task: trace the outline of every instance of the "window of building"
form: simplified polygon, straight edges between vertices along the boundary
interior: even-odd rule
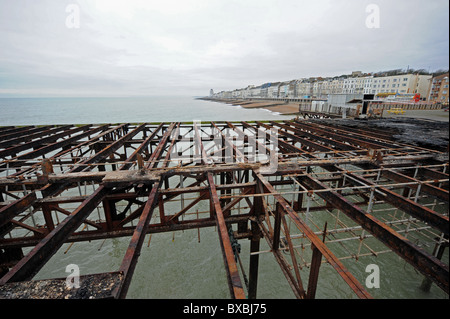
[[[403,81],[407,81],[409,79],[407,78],[403,78]]]

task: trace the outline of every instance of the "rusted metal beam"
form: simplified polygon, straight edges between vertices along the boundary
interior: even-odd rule
[[[389,142],[395,141],[394,134],[399,134],[399,130],[395,129],[390,129],[378,130],[371,127],[370,130],[367,130],[356,128],[350,125],[343,124],[339,125],[338,123],[327,122],[329,123],[322,123],[323,126],[331,127],[339,131],[345,130],[347,133],[351,133],[357,136],[363,135],[362,136]]]
[[[106,193],[106,189],[103,187],[99,187],[96,191],[83,202],[71,215],[66,218],[44,238],[22,259],[4,276],[0,280],[0,285],[1,285],[11,282],[30,280],[45,264],[62,245],[67,238],[71,235],[95,208],[99,204]]]
[[[248,299],[256,299],[257,297],[258,276],[259,260],[259,254],[251,254],[258,252],[260,248],[260,232],[258,227],[256,223],[252,221],[251,224],[251,230],[252,236],[250,240],[250,250],[249,273],[249,282],[248,295]]]
[[[412,204],[404,197],[369,179],[376,177],[373,173],[362,176],[343,171],[339,166],[345,164],[357,165],[364,169],[380,167],[374,157],[366,153],[368,148],[383,148],[384,163],[446,161],[445,157],[435,157],[436,152],[392,142],[377,131],[376,135],[351,129],[347,132],[340,126],[311,123],[272,122],[268,124],[260,122],[223,123],[211,122],[209,127],[200,129],[198,125],[179,123],[153,125],[145,124],[139,125],[123,124],[117,129],[108,125],[91,127],[86,131],[69,136],[75,130],[57,126],[63,131],[62,140],[49,140],[42,129],[1,130],[0,142],[9,148],[24,145],[36,138],[34,149],[27,153],[31,158],[18,157],[0,163],[2,168],[12,167],[0,181],[1,194],[18,200],[1,204],[0,212],[9,212],[0,217],[0,227],[4,235],[14,226],[26,228],[34,233],[24,237],[0,238],[0,249],[17,247],[36,246],[0,280],[14,281],[18,278],[29,279],[57,250],[63,243],[133,235],[119,274],[123,277],[113,296],[124,297],[131,281],[145,234],[215,226],[219,227],[219,237],[231,298],[245,297],[228,232],[232,224],[238,223],[238,238],[250,238],[250,254],[248,297],[255,298],[257,293],[260,238],[264,237],[268,242],[274,256],[297,298],[311,298],[315,296],[321,259],[330,264],[360,298],[371,298],[369,294],[297,214],[302,200],[299,192],[298,204],[292,197],[293,208],[273,187],[286,184],[286,180],[270,182],[259,173],[249,183],[248,172],[260,172],[263,163],[249,163],[251,146],[256,145],[270,155],[275,152],[266,143],[276,139],[280,151],[292,154],[278,154],[278,170],[269,175],[292,174],[308,180],[315,175],[304,174],[303,168],[314,166],[333,172],[341,171],[352,184],[359,186],[363,201],[351,204],[358,209],[369,201],[367,185],[373,187],[376,198],[410,213],[437,229],[448,233],[448,218],[435,215],[418,203]],[[400,183],[413,183],[405,186],[448,201],[448,182],[444,181],[448,174],[421,168],[417,169],[418,177],[414,178],[383,167],[381,175]],[[366,226],[390,243],[390,249],[403,256],[410,255],[416,266],[436,272],[435,277],[442,278],[442,271],[430,259],[419,254],[405,243],[398,243],[386,233],[386,228],[364,215],[359,219],[357,227]],[[310,240],[313,253],[307,293],[303,287],[285,215],[289,216],[304,238]],[[195,160],[176,167],[167,168],[173,148],[180,138],[194,132],[189,151],[196,145],[201,163]],[[93,195],[62,198],[55,196],[79,182],[101,183],[100,189],[105,189],[104,194],[90,200]],[[63,174],[46,174],[38,178],[40,163],[31,159],[46,154],[61,165],[74,164],[74,170]],[[179,211],[168,212],[169,205],[162,206],[174,197],[188,193],[199,192],[199,197]],[[203,199],[210,199],[210,214],[205,218],[195,217],[184,220],[177,219]],[[68,217],[64,220],[65,230],[55,224],[50,212],[61,203],[81,203],[74,212],[59,208]],[[190,187],[183,187],[181,182],[176,187],[163,190],[159,186],[175,175],[196,180]],[[93,210],[103,200],[106,220],[93,222],[88,220],[90,204]],[[265,190],[274,197],[277,204],[275,224],[271,219],[264,195]],[[161,217],[158,222],[150,223],[154,204],[148,209],[151,193],[156,192],[153,203],[161,204]],[[42,211],[46,226],[32,226],[25,218]],[[230,213],[232,208],[243,199],[247,200],[249,213],[236,215]],[[292,261],[288,261],[280,249],[280,233],[284,231]],[[332,200],[346,210],[350,210],[343,201],[332,196],[324,205],[309,210],[333,208]],[[329,196],[333,186],[324,189],[310,181],[305,183],[302,179],[302,185]],[[230,128],[241,137],[245,144],[237,144],[221,130]],[[126,210],[119,218],[114,207],[118,200],[129,201]],[[145,153],[147,168],[140,164],[134,171],[129,171],[139,155]],[[88,172],[109,163],[120,170],[112,172]],[[222,145],[216,144],[206,150],[202,143],[222,136]],[[32,206],[34,210],[19,220],[13,220],[16,215]],[[94,149],[98,153],[85,161],[75,162]],[[93,230],[81,231],[75,226],[84,223],[93,226]],[[227,156],[232,156],[233,164],[216,165]],[[220,174],[222,186],[213,184],[213,174]],[[48,181],[48,185],[41,189],[43,198],[38,200],[36,190]],[[258,141],[253,133],[264,132],[264,142]],[[135,228],[128,222],[138,219],[143,228]],[[422,176],[438,180],[431,183],[421,183]],[[20,198],[22,188],[35,191]],[[214,164],[209,157],[212,147],[218,147],[214,152]],[[275,127],[280,129],[277,134],[265,131]],[[233,188],[240,188],[240,194],[228,193]],[[148,146],[157,146],[150,155],[147,151]],[[148,195],[147,203],[138,199]],[[206,177],[208,186],[200,186]],[[67,156],[75,151],[77,158]],[[237,178],[237,172],[248,179]],[[127,209],[135,203],[138,209]],[[144,137],[134,137],[142,131]],[[251,231],[246,230],[250,221]],[[158,182],[158,191],[153,189]],[[133,153],[127,157],[130,148]],[[352,211],[358,217],[360,212]]]
[[[326,145],[329,145],[339,150],[347,150],[345,151],[357,150],[358,148],[354,146],[335,139],[331,139],[328,137],[313,133],[314,132],[308,132],[306,128],[296,125],[296,122],[284,121],[286,129],[288,128],[295,133],[295,135],[303,137],[307,137],[314,141],[318,141],[322,142]],[[319,151],[319,149],[313,145],[309,145],[314,149]]]
[[[371,298],[370,294],[366,290],[350,272],[346,268],[342,263],[329,249],[321,240],[299,217],[293,209],[288,203],[260,173],[255,173],[255,176],[274,197],[277,202],[280,203],[280,207],[287,213],[295,224],[305,235],[317,249],[319,249],[323,256],[338,273],[355,293],[360,298]]]
[[[24,160],[25,159],[30,159],[35,158],[53,151],[71,144],[82,139],[91,134],[93,134],[105,129],[106,129],[107,125],[104,125],[99,127],[93,128],[88,130],[89,126],[84,127],[84,131],[81,133],[65,139],[63,141],[51,143],[48,145],[43,146],[33,151],[24,154],[17,157],[16,159]],[[15,165],[16,162],[12,162],[11,164]]]
[[[272,250],[277,250],[279,249],[280,237],[281,224],[282,214],[283,214],[279,206],[280,204],[281,203],[277,203],[275,212],[275,216],[274,229],[272,240]]]
[[[384,169],[380,172],[382,172],[382,176],[400,183],[404,183],[413,182],[418,184],[413,184],[407,185],[407,187],[413,189],[417,190],[420,183],[421,187],[421,191],[434,197],[436,197],[444,201],[449,202],[449,191],[440,188],[426,183],[422,183],[418,180],[390,169]]]
[[[304,291],[301,290],[298,285],[295,278],[290,271],[290,266],[282,254],[280,250],[275,250],[273,249],[271,250],[285,277],[294,294],[297,299],[305,299]],[[257,219],[256,222],[259,227],[261,233],[266,240],[269,246],[273,247],[273,241],[269,231],[266,229],[261,220]]]
[[[279,138],[277,138],[279,148],[285,149],[290,152],[299,153],[301,154],[305,152],[301,149]],[[250,129],[254,130],[256,134],[260,136],[264,136],[266,134],[263,132],[258,128],[246,122],[242,122],[243,126]],[[269,155],[272,151],[269,149],[263,144],[256,140],[257,145],[263,146],[261,147],[265,149]],[[255,139],[253,136],[248,135],[249,137],[250,138]],[[264,127],[268,128],[270,131],[270,127],[266,127],[264,123]],[[268,133],[269,137],[272,134]]]
[[[29,208],[37,199],[36,192],[32,192],[27,195],[0,209],[0,228],[9,222],[16,216],[20,213]]]
[[[376,198],[381,199],[399,208],[417,218],[425,222],[442,232],[447,236],[449,235],[449,217],[442,215],[403,196],[385,187],[376,184],[358,175],[350,173],[345,173],[352,178],[348,180],[353,184],[356,180],[362,185],[371,185],[376,186],[377,190],[374,194]],[[334,169],[345,172],[342,168],[336,167]]]
[[[101,230],[78,231],[71,234],[65,241],[65,243],[79,242],[83,242],[95,240],[102,240],[112,238],[127,237],[131,237],[135,229],[133,226],[124,226],[122,222],[121,222],[111,230],[105,230],[107,226],[105,221],[97,225],[105,228]],[[186,230],[202,228],[214,227],[217,225],[216,220],[208,218],[202,218],[180,221],[176,224],[170,223],[159,223],[150,224],[147,230],[147,234],[151,234]],[[4,249],[11,247],[32,247],[37,245],[42,239],[41,237],[31,236],[26,237],[8,238],[0,238],[0,248]],[[224,216],[226,224],[237,224],[247,221],[252,217],[248,214],[242,214],[240,215]],[[141,214],[143,209],[138,208]]]
[[[444,182],[442,183],[447,185],[449,184],[448,179],[449,181],[449,174],[444,173],[436,170],[424,167],[419,167],[419,174],[428,178],[439,180],[440,179],[447,179],[447,182]],[[447,171],[448,169],[448,162],[447,164]]]
[[[380,221],[372,215],[366,212],[348,200],[338,192],[330,190],[331,191],[317,192],[317,195],[324,199],[334,207],[339,209],[357,223],[372,234],[396,253],[422,273],[430,278],[440,287],[448,293],[449,267],[438,259],[411,242],[406,238],[396,232],[390,227]],[[307,186],[314,190],[329,189],[326,185],[314,178],[308,175],[304,175],[299,179]]]
[[[175,130],[172,134],[171,132],[171,142],[168,148],[167,147],[166,155],[164,158],[162,165],[162,167],[167,167],[171,158],[173,148],[178,141],[180,129],[180,123],[176,123]],[[166,179],[167,183],[166,188],[168,188],[168,179]]]
[[[207,178],[210,189],[210,199],[214,209],[214,216],[215,216],[218,228],[220,242],[223,254],[223,258],[227,275],[228,282],[230,293],[232,299],[245,299],[245,295],[235,259],[228,232],[228,229],[224,217],[213,178],[213,174],[208,172],[207,174]]]
[[[325,136],[328,136],[339,141],[344,142],[350,143],[358,147],[362,147],[374,149],[384,148],[386,147],[391,148],[396,146],[392,143],[388,143],[377,141],[372,138],[370,138],[359,136],[356,137],[342,131],[334,133],[332,128],[325,129],[314,123],[296,122],[290,122],[295,126],[299,127],[305,130],[311,130],[317,134],[321,134]]]
[[[44,138],[41,138],[37,140],[17,145],[8,148],[0,151],[0,157],[13,156],[18,153],[29,149],[38,147],[38,148],[46,143],[51,143],[62,137],[78,132],[82,130],[85,130],[92,125],[85,125],[85,126],[72,129],[73,125],[64,125],[66,126],[50,129],[49,133],[50,135]],[[62,130],[63,128],[63,132],[59,133],[54,133]]]
[[[206,153],[203,143],[202,144],[201,134],[197,125],[198,124],[194,122],[193,126],[195,134],[194,135],[194,149],[196,153],[196,156],[200,156],[201,158],[201,164],[206,165],[210,164],[209,163],[209,159]]]
[[[222,208],[224,214],[225,214],[233,207],[241,201],[245,197],[237,197],[231,201],[224,206],[223,209]],[[246,188],[248,189],[244,189],[241,194],[244,196],[251,194],[255,191],[254,190],[253,188]],[[219,189],[217,186],[216,189]]]
[[[283,212],[278,203],[277,211],[278,209],[281,216],[281,220],[283,224],[284,231],[286,240],[288,244],[289,252],[291,256],[292,266],[294,270],[296,277],[296,282],[299,289],[301,295],[305,298],[307,297],[304,289],[303,284],[301,277],[300,271],[295,254],[296,254],[296,251],[293,246],[291,237],[289,227],[287,223]]]
[[[295,134],[288,133],[287,130],[294,131],[292,132],[297,133],[300,131],[295,129],[290,126],[281,124],[280,123],[271,121],[271,125],[277,126],[285,130],[285,131],[279,131],[280,134],[284,136],[288,137],[295,141],[312,148],[317,150],[324,151],[333,151],[335,150],[329,147],[301,137]],[[261,122],[257,122],[260,126],[271,127]]]
[[[95,167],[90,164],[94,164],[100,162],[112,154],[118,149],[123,146],[123,143],[133,138],[137,134],[144,129],[146,124],[142,124],[129,133],[128,133],[106,147],[101,151],[97,153],[91,157],[85,160],[78,162],[73,168],[69,170],[68,174],[85,171],[89,171]],[[41,191],[44,197],[49,197],[59,193],[63,190],[68,186],[67,182],[64,182],[58,185],[48,184],[41,189]],[[122,126],[123,130],[127,126]]]
[[[402,196],[384,187],[378,185],[377,188],[384,193],[384,197],[380,192],[376,192],[375,196],[384,200],[396,206],[418,218],[428,223],[441,231],[448,236],[449,232],[449,221],[448,216],[444,216],[435,212],[432,210]],[[365,185],[375,185],[375,184],[358,175],[348,173],[352,178],[360,181]],[[345,171],[345,170],[335,165],[323,165],[322,167],[328,170],[335,171]],[[312,159],[316,159],[315,155],[309,154],[306,155]]]
[[[76,166],[69,172],[78,172],[83,171],[89,168],[90,170],[90,164],[94,164],[100,162],[112,154],[121,147],[123,146],[124,142],[131,140],[132,138],[140,132],[145,129],[146,123],[140,125],[130,132],[123,136],[123,137],[104,148],[93,156],[86,160],[76,163]]]
[[[262,235],[260,228],[258,224],[260,220],[265,214],[264,204],[263,201],[263,197],[255,196],[253,199],[253,205],[251,210],[253,218],[250,223],[251,230],[250,247],[249,279],[248,298],[251,299],[256,299],[257,295],[258,278],[259,266],[259,254],[251,254],[258,252],[260,248],[260,239]],[[259,194],[263,192],[263,187],[261,182],[256,182],[254,188],[254,193]]]
[[[119,270],[123,275],[123,279],[118,287],[114,290],[113,295],[116,298],[125,298],[137,263],[145,236],[152,216],[154,208],[157,203],[159,190],[161,183],[156,181],[153,186],[138,223],[135,229],[130,243],[126,252]]]
[[[402,196],[384,187],[380,187],[378,184],[377,188],[384,193],[384,197],[380,192],[375,192],[375,196],[384,200],[396,206],[418,218],[425,221],[434,227],[438,229],[448,236],[449,230],[449,221],[448,216],[444,216],[435,212],[432,210]],[[376,185],[369,181],[358,175],[348,173],[352,178],[361,181],[365,185]],[[335,171],[337,170],[342,171],[346,171],[338,166],[332,165],[323,165],[322,167],[328,170]],[[314,156],[310,155],[309,157],[315,158]]]
[[[233,155],[235,158],[237,162],[248,162],[248,158],[238,149],[237,149],[236,145],[227,138],[227,137],[217,125],[213,122],[212,121],[213,128],[214,126],[219,133],[222,138],[222,142],[223,140],[227,146],[228,147],[233,150]]]
[[[52,156],[47,158],[49,161],[54,162],[66,154],[81,150],[84,147],[90,145],[99,139],[113,132],[122,128],[128,124],[122,124],[108,130],[106,130],[110,125],[106,124],[92,130],[88,131],[86,135],[83,134],[84,138],[86,136],[90,137],[91,134],[94,134],[100,129],[104,130],[92,138],[88,140],[83,142],[79,142],[74,146],[70,147],[71,143],[73,145],[74,142],[65,140],[64,143],[59,144],[55,147],[63,149]],[[27,167],[26,164],[29,160],[22,160],[22,165],[25,165],[25,168],[18,170],[13,174],[9,175],[9,177],[19,177],[24,174],[29,172],[34,169],[35,169],[36,165],[32,165],[31,167]]]
[[[306,298],[309,299],[314,299],[316,294],[317,285],[320,266],[321,266],[322,255],[319,249],[317,249],[313,244],[311,248],[312,250],[312,254],[310,270],[308,286],[307,294]]]
[[[125,162],[119,169],[120,170],[126,170],[130,168],[135,160],[136,160],[138,154],[141,154],[147,147],[150,143],[152,141],[155,139],[156,135],[162,128],[164,124],[162,122],[152,133],[152,134],[143,141],[139,147],[137,147],[135,151],[129,156]]]
[[[158,162],[156,162],[160,159],[172,133],[172,132],[177,125],[180,125],[177,123],[171,123],[168,128],[163,135],[158,144],[156,149],[151,155],[145,167],[147,169],[157,168]]]
[[[199,197],[195,199],[185,207],[181,210],[175,214],[170,216],[171,217],[167,220],[170,222],[174,221],[175,222],[177,221],[179,217],[190,209],[202,200],[207,198],[208,193],[204,192],[202,193],[201,193]],[[168,215],[167,217],[169,217]]]
[[[36,138],[40,138],[44,136],[50,132],[53,126],[46,126],[42,127],[36,128],[24,127],[20,129],[14,133],[7,136],[0,136],[0,148],[7,148],[10,146],[17,145],[24,142],[29,141]],[[60,132],[60,130],[64,130],[64,127],[59,127]],[[58,130],[57,131],[53,131],[55,134]]]
[[[13,126],[9,127],[0,127],[0,139],[2,140],[6,140],[19,136],[23,134],[29,134],[29,132],[37,128],[34,127],[36,126],[32,126],[16,127]],[[52,126],[45,126],[47,127],[43,127],[43,129],[47,129],[51,127]]]
[[[319,272],[321,264],[322,256],[321,252],[313,245],[311,245],[312,253],[311,263],[310,270],[308,285],[307,295],[306,298],[309,299],[314,299],[316,294],[318,280]],[[325,243],[327,227],[327,222],[325,222],[325,224],[323,234],[323,242]]]

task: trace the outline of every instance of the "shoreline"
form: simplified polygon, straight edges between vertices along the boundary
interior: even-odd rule
[[[231,99],[221,99],[205,97],[197,99],[203,100],[228,104],[239,106],[243,108],[261,108],[282,115],[301,115],[302,113],[299,109],[299,103],[288,102],[283,100],[278,101],[270,100],[253,100]],[[386,111],[383,113],[382,118],[402,118],[421,119],[438,121],[449,122],[449,112],[442,109],[431,110],[405,110],[405,114],[391,114]],[[337,118],[341,118],[341,116],[332,116]]]
[[[277,102],[272,100],[259,100],[253,101],[237,99],[218,99],[206,97],[198,98],[198,99],[203,100],[228,104],[239,106],[243,108],[260,108],[268,110],[272,112],[277,113],[283,115],[299,115],[299,104],[282,101]]]

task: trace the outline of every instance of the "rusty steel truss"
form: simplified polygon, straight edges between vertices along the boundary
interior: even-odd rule
[[[359,298],[372,298],[365,286],[343,264],[344,259],[394,252],[448,294],[449,267],[442,255],[448,244],[449,227],[448,208],[449,192],[448,149],[429,149],[399,142],[393,136],[397,133],[394,129],[364,130],[331,122],[293,121],[217,122],[74,125],[0,127],[0,298],[59,298],[68,294],[61,278],[40,280],[41,290],[24,289],[37,283],[32,279],[57,251],[66,243],[127,236],[131,238],[119,269],[114,272],[84,275],[81,279],[85,291],[81,297],[73,289],[71,297],[122,298],[126,296],[146,234],[210,227],[217,228],[231,298],[257,298],[259,256],[264,253],[273,254],[296,298],[315,298],[322,263],[328,263]],[[250,240],[250,255],[247,269],[242,268],[233,240]],[[344,245],[352,240],[359,248],[344,255],[333,250],[336,244]],[[319,223],[313,218],[317,212],[328,214],[330,222]],[[368,237],[379,241],[385,249],[373,249],[367,241]],[[207,211],[195,211],[196,205],[204,200],[210,205]],[[174,211],[166,205],[173,201],[181,201],[181,208]],[[269,249],[262,249],[261,240],[266,241]],[[309,268],[308,278],[300,271]],[[311,254],[304,254],[305,247],[310,247]],[[31,248],[27,254],[22,253],[24,247]]]

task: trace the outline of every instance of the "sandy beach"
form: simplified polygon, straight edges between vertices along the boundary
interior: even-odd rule
[[[277,112],[281,114],[286,114],[286,115],[290,114],[294,114],[298,113],[299,109],[299,105],[290,103],[291,104],[281,104],[274,106],[269,107],[265,107],[263,108],[268,109],[273,112]]]
[[[286,115],[290,114],[294,114],[298,113],[299,105],[295,103],[287,103],[283,101],[259,100],[254,101],[242,100],[228,100],[212,99],[215,101],[234,105],[238,105],[244,108],[262,108],[267,109],[271,111]]]

